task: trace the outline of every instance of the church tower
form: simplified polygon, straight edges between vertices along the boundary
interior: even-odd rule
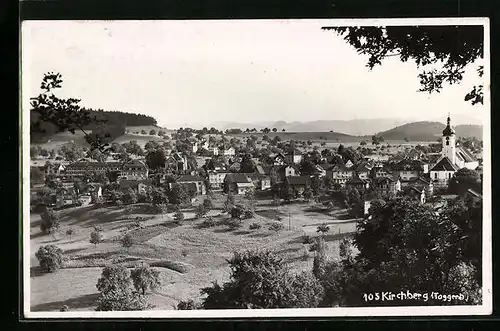
[[[456,164],[456,139],[455,132],[452,128],[450,122],[451,122],[450,115],[448,115],[446,128],[443,130],[442,149],[442,155],[443,157],[447,157],[451,160],[453,164]]]

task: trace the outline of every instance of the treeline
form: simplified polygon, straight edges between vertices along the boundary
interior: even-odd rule
[[[118,111],[105,111],[101,109],[95,110],[87,108],[81,108],[84,112],[88,111],[90,116],[95,117],[97,121],[84,126],[83,129],[96,132],[109,134],[108,139],[113,140],[122,135],[125,134],[125,126],[138,126],[157,125],[157,120],[153,117],[141,114],[130,113]],[[37,122],[37,126],[42,130],[32,130],[31,135],[31,142],[42,142],[48,140],[50,137],[58,132],[58,127],[52,123],[40,120],[38,114],[32,111],[31,114],[31,122]]]

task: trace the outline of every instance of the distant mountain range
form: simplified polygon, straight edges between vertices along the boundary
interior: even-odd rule
[[[271,129],[275,128],[280,132],[283,128],[288,132],[334,132],[354,136],[370,136],[377,133],[381,133],[385,139],[396,140],[404,139],[406,137],[411,140],[433,140],[440,136],[444,128],[445,124],[437,121],[415,121],[390,118],[388,119],[364,119],[342,120],[320,120],[305,122],[287,122],[283,121],[269,122],[244,123],[230,122],[222,122],[212,123],[214,127],[223,130],[234,128],[239,128],[243,130],[247,128],[251,129],[255,128],[259,130],[266,127]],[[473,137],[482,137],[482,127],[478,121],[471,118],[469,122],[467,122],[468,118],[463,117],[461,123],[470,123],[458,125],[455,128],[458,136]],[[456,123],[460,121],[453,121]]]
[[[223,130],[234,128],[239,128],[243,130],[255,128],[259,130],[266,127],[271,129],[276,128],[279,132],[283,129],[290,132],[327,132],[332,131],[345,134],[358,136],[367,135],[372,135],[378,132],[384,131],[409,122],[408,120],[396,119],[354,119],[352,120],[320,120],[304,122],[295,121],[293,122],[278,121],[272,122],[240,123],[236,122],[216,122],[211,125],[217,128]]]
[[[445,124],[438,122],[420,121],[401,125],[386,131],[380,132],[380,135],[386,140],[402,140],[406,138],[412,141],[430,141],[435,140],[442,136],[442,132],[445,127]],[[483,130],[481,125],[458,125],[454,127],[457,136],[462,137],[474,137],[482,139]]]

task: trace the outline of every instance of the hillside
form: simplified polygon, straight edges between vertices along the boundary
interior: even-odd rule
[[[91,116],[95,116],[98,120],[102,120],[106,123],[99,126],[99,131],[103,130],[103,131],[111,133],[112,137],[115,138],[124,134],[126,126],[156,126],[157,122],[155,118],[146,115],[116,111],[112,111],[94,110],[90,109]],[[31,141],[39,143],[49,141],[57,132],[57,127],[51,123],[40,121],[40,127],[44,132],[36,132],[32,129],[31,136]],[[38,120],[38,114],[32,111],[30,117],[31,123],[36,123]],[[89,131],[96,131],[98,125],[92,124],[83,128]]]
[[[343,120],[319,120],[304,122],[297,121],[291,122],[280,121],[274,122],[261,122],[249,123],[227,122],[216,122],[211,125],[222,130],[237,128],[244,130],[247,128],[255,128],[258,130],[267,127],[271,129],[276,128],[280,131],[284,129],[289,132],[327,132],[332,131],[342,133],[353,136],[357,136],[372,135],[378,132],[385,131],[408,122],[400,119],[389,119],[365,119]]]
[[[406,138],[412,141],[434,141],[442,136],[442,131],[445,127],[445,124],[437,122],[420,121],[422,122],[415,122],[401,125],[386,131],[380,132],[380,135],[386,140],[403,140]],[[478,125],[459,125],[454,128],[458,137],[476,137],[482,140],[482,127]]]

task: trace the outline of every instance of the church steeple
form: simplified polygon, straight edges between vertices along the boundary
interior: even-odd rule
[[[451,121],[450,114],[448,114],[447,122],[447,126],[446,127],[443,131],[443,135],[444,137],[448,137],[454,135],[455,133],[453,129],[451,127]]]
[[[448,157],[453,164],[456,164],[456,150],[455,131],[452,129],[451,124],[451,119],[449,113],[448,116],[447,121],[447,125],[446,127],[443,131],[443,136],[442,145],[443,143],[442,153],[443,157]]]

